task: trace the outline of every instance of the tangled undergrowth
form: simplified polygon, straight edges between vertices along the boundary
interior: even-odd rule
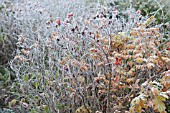
[[[13,4],[10,2],[4,2],[0,1],[0,19],[1,17],[0,21],[1,25],[0,23],[0,66],[5,66],[5,67],[9,66],[8,62],[14,57],[13,52],[15,51],[16,47],[16,45],[15,44],[17,40],[16,39],[18,34],[19,34],[17,30],[16,20],[14,16],[15,10],[14,12]]]
[[[119,11],[116,6],[107,5],[105,2],[96,4],[91,4],[87,3],[89,7],[81,6],[78,1],[76,7],[81,8],[82,14],[73,10],[69,13],[66,7],[64,11],[68,12],[60,18],[50,14],[45,9],[37,10],[38,9],[31,10],[29,7],[16,13],[18,17],[19,21],[18,23],[22,29],[19,29],[21,33],[18,38],[16,56],[10,63],[11,69],[15,72],[16,76],[15,82],[12,83],[10,90],[12,94],[15,98],[6,100],[6,102],[10,101],[8,106],[16,112],[27,113],[53,113],[57,112],[64,113],[127,113],[157,112],[164,113],[169,112],[170,100],[170,45],[169,36],[165,37],[165,33],[162,25],[155,22],[156,18],[152,15],[144,17],[139,10],[137,11],[132,7]],[[37,14],[38,11],[38,15],[34,19],[30,19],[32,16]],[[49,18],[44,19],[43,17],[48,15]],[[30,15],[23,12],[29,11]]]

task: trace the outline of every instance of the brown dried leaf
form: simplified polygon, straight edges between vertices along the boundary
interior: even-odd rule
[[[136,78],[129,78],[125,81],[128,83],[133,83],[135,79]]]

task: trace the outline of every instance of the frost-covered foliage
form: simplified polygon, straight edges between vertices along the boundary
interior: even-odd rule
[[[15,112],[9,109],[4,108],[2,111],[0,108],[0,113],[15,113]]]
[[[16,47],[15,45],[16,41],[16,38],[18,34],[16,22],[14,15],[15,11],[14,10],[13,3],[9,2],[0,1],[0,65],[9,65],[7,64],[9,60],[13,57],[12,55]]]
[[[87,1],[83,0],[51,0],[33,1],[15,0],[14,8],[16,13],[12,14],[16,21],[17,31],[17,48],[15,58],[10,63],[11,69],[16,73],[16,82],[13,82],[11,89],[16,98],[9,102],[9,107],[23,113],[30,112],[34,113],[38,112],[53,113],[57,112],[64,113],[71,113],[108,112],[129,112],[133,113],[134,111],[141,112],[143,110],[147,112],[166,112],[166,101],[169,101],[170,89],[169,79],[170,48],[169,37],[164,37],[164,33],[162,29],[162,25],[155,22],[156,19],[154,15],[141,16],[141,10],[136,10],[131,3],[127,8],[120,10],[114,1],[100,1],[91,0]]]

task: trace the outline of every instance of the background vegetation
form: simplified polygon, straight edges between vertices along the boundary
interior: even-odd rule
[[[154,113],[158,112],[163,113],[170,112],[170,31],[170,13],[169,0],[135,0],[131,1],[125,0],[72,0],[62,1],[64,0],[49,1],[43,0],[39,1],[11,0],[1,0],[0,3],[0,90],[0,113],[54,113],[58,112],[63,113],[124,113],[136,113],[145,112]]]

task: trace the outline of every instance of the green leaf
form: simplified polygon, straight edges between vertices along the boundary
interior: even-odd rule
[[[41,79],[42,77],[42,75],[40,73],[38,76],[38,79]]]
[[[63,107],[61,103],[57,103],[56,106],[57,109],[62,109],[62,107]]]
[[[126,93],[129,93],[130,92],[130,88],[126,87],[125,89]]]
[[[25,82],[29,80],[29,76],[27,74],[26,76],[25,74],[24,79]]]
[[[0,73],[2,73],[2,75],[6,75],[5,74],[9,75],[9,71],[5,68],[2,66],[0,66]]]
[[[40,113],[34,109],[32,109],[30,113]]]
[[[37,90],[38,87],[38,82],[35,82],[34,85]]]
[[[45,105],[43,105],[43,107],[45,111],[45,113],[49,113],[49,106]]]
[[[158,106],[158,111],[161,112],[165,111],[165,104],[164,103],[160,103]]]
[[[58,73],[60,72],[56,72],[56,80],[58,77]]]

